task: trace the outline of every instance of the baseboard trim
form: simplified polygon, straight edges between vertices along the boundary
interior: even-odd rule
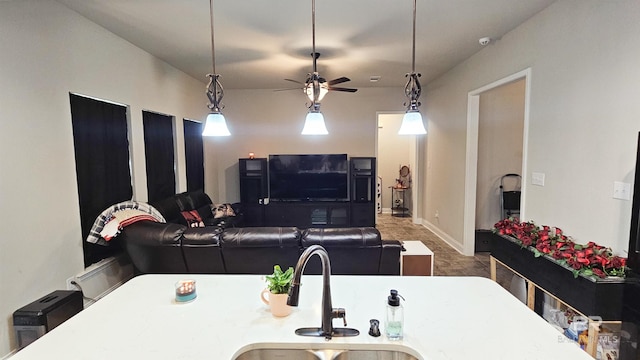
[[[66,280],[68,290],[82,290],[84,297],[84,306],[86,307],[91,305],[126,282],[133,277],[133,267],[126,255],[120,255],[104,259],[99,262],[88,267],[82,272]]]
[[[13,350],[4,356],[5,357],[0,358],[0,360],[6,360],[10,358],[18,352],[16,351],[18,350],[14,349]]]
[[[420,220],[420,224],[429,230],[433,233],[439,238],[461,254],[466,256],[463,251],[463,245],[438,227],[434,224],[430,222],[425,219],[421,218]]]

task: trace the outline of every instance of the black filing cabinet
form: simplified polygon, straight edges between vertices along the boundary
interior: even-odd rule
[[[13,314],[13,324],[19,349],[23,348],[76,314],[83,309],[83,297],[81,291],[57,290],[17,310]]]

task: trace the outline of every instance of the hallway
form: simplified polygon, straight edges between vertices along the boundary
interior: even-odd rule
[[[490,278],[489,259],[489,253],[485,252],[477,253],[473,256],[465,256],[461,254],[422,225],[413,224],[411,217],[394,217],[389,214],[378,214],[377,223],[377,228],[380,232],[383,240],[420,240],[430,249],[434,252],[434,276],[477,276]],[[504,287],[508,288],[511,280],[511,276],[510,272],[498,266],[497,272],[498,282]]]

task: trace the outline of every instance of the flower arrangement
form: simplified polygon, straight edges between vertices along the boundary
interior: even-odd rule
[[[496,223],[493,229],[494,233],[511,237],[523,247],[529,247],[536,257],[547,255],[560,264],[568,267],[572,270],[575,277],[582,275],[603,278],[610,276],[625,277],[626,259],[612,254],[612,249],[590,242],[585,245],[577,244],[564,234],[560,228],[536,225],[533,221],[521,222],[516,218],[507,218]]]

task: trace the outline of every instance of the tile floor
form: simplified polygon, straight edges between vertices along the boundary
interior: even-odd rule
[[[389,214],[378,214],[377,227],[381,234],[383,239],[388,240],[420,240],[430,249],[434,252],[434,275],[439,276],[478,276],[490,278],[489,253],[485,252],[477,253],[473,256],[466,256],[461,254],[422,225],[413,224],[411,217],[396,217]],[[504,287],[509,288],[512,276],[510,272],[498,266],[497,271],[498,282]]]

